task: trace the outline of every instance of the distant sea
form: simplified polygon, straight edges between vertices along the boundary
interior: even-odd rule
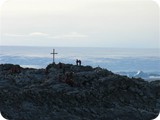
[[[13,46],[0,46],[0,64],[10,63],[14,64],[18,64],[22,66],[23,67],[44,68],[50,63],[52,63],[52,57],[51,53],[53,48],[55,49],[58,54],[55,55],[55,62],[57,63],[62,62],[64,63],[75,64],[76,59],[80,59],[82,61],[82,65],[89,65],[93,67],[100,67],[105,68],[112,71],[116,73],[127,75],[129,74],[127,73],[133,74],[137,74],[137,72],[150,74],[157,76],[159,75],[160,77],[160,49],[142,49],[120,48],[98,48],[76,47],[35,47]]]

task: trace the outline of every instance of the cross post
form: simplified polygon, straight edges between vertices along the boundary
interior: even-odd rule
[[[55,53],[55,49],[53,49],[53,53],[50,54],[53,54],[53,65],[55,62],[55,54],[59,54],[57,53]]]

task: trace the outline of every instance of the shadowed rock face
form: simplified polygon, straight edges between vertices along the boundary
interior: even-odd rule
[[[0,110],[4,116],[10,120],[150,120],[156,117],[160,109],[160,81],[147,82],[141,79],[131,79],[127,77],[114,74],[106,69],[99,68],[93,68],[89,66],[77,66],[69,64],[62,64],[61,68],[58,64],[51,64],[46,67],[46,69],[40,69],[22,68],[18,65],[6,64],[0,64]],[[70,78],[66,78],[66,74],[70,74],[71,72],[72,74]],[[71,83],[64,80],[68,79],[72,81]]]

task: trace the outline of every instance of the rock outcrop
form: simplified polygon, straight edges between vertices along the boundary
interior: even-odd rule
[[[121,76],[105,69],[99,68],[101,67],[93,68],[90,66],[79,66],[68,64],[51,64],[46,67],[46,69],[40,69],[22,68],[18,65],[6,64],[0,64],[0,110],[5,118],[12,120],[150,120],[156,117],[160,110],[160,80],[149,82],[143,80],[139,78],[129,78],[125,76]]]

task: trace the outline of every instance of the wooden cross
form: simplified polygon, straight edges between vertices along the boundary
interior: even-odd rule
[[[57,53],[55,53],[55,49],[53,49],[53,53],[50,54],[53,54],[53,63],[55,63],[55,54],[59,54]]]

